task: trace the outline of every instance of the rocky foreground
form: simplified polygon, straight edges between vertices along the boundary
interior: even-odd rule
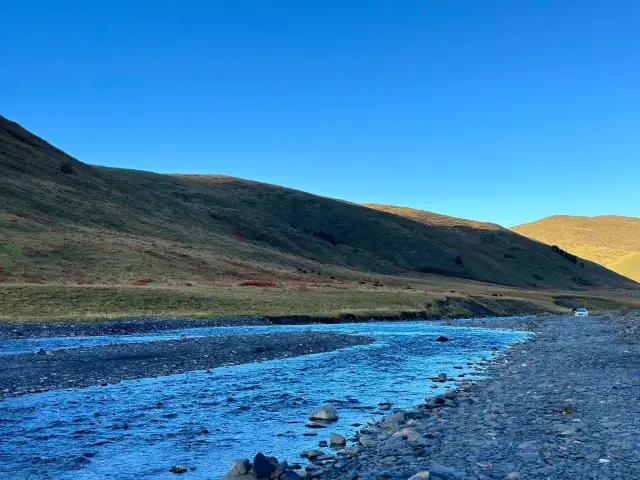
[[[474,384],[457,382],[458,388],[407,411],[393,410],[383,418],[371,419],[347,447],[301,452],[312,464],[292,470],[287,463],[275,477],[277,461],[259,476],[249,461],[240,460],[225,478],[229,480],[253,480],[259,478],[312,478],[337,480],[412,479],[434,478],[446,480],[527,479],[640,479],[640,346],[636,315],[606,317],[556,317],[526,322],[538,332],[527,342],[516,346],[487,370],[491,379]]]
[[[181,340],[122,344],[55,350],[19,355],[0,356],[0,398],[61,388],[77,388],[113,384],[126,380],[155,377],[238,364],[333,351],[339,349],[373,342],[374,338],[330,332],[308,332],[303,332],[223,336],[199,338],[185,338]]]

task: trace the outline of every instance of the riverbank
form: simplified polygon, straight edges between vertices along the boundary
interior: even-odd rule
[[[218,285],[34,285],[0,284],[0,323],[78,323],[141,318],[236,319],[240,322],[247,318],[264,317],[275,323],[300,323],[333,322],[374,319],[452,318],[551,313],[559,314],[568,312],[576,306],[585,306],[591,310],[622,307],[640,308],[640,299],[629,291],[555,291],[514,288],[468,281],[437,278],[426,280],[393,277],[363,283],[334,281],[323,285],[286,283],[261,286]]]
[[[636,478],[640,477],[640,404],[634,400],[640,397],[640,345],[638,337],[624,334],[631,329],[637,332],[638,315],[622,317],[554,317],[522,323],[537,332],[529,341],[516,345],[487,369],[488,380],[473,384],[458,382],[458,389],[409,411],[391,411],[389,415],[372,421],[355,437],[355,445],[339,451],[334,459],[316,462],[312,469],[314,478],[337,480],[352,479],[407,479],[421,472],[430,472],[431,478],[452,480],[465,479],[534,479],[565,478],[569,479]]]
[[[372,337],[325,332],[295,332],[255,335],[235,335],[140,343],[132,343],[54,350],[27,354],[0,356],[0,400],[5,396],[14,396],[26,393],[37,393],[58,388],[77,388],[100,385],[114,384],[124,380],[156,377],[225,366],[326,352],[358,345],[365,345],[373,342]]]

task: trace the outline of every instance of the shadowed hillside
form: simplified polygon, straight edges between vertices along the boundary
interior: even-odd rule
[[[222,176],[175,176],[91,166],[78,161],[0,116],[0,283],[126,283],[227,282],[310,279],[320,282],[383,275],[419,277],[439,275],[511,285],[571,288],[589,286],[626,287],[633,283],[587,260],[584,268],[553,252],[550,248],[495,225],[467,221],[406,209],[358,205],[272,185]]]
[[[514,227],[512,230],[531,238],[551,245],[555,245],[576,255],[600,264],[612,270],[640,282],[640,218],[616,216],[601,216],[591,217],[569,216],[551,216],[535,222]]]

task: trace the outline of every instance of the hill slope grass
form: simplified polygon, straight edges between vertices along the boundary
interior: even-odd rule
[[[580,217],[573,216],[553,216],[535,222],[514,227],[513,231],[548,244],[554,244],[578,256],[600,264],[618,273],[636,281],[640,281],[640,218],[615,216]]]
[[[637,284],[587,260],[584,267],[553,252],[549,247],[498,226],[394,207],[364,206],[263,183],[222,176],[167,175],[85,165],[14,123],[0,116],[0,283],[8,296],[27,300],[38,292],[54,292],[52,304],[42,303],[38,308],[47,318],[78,317],[104,318],[114,315],[154,314],[225,315],[232,313],[328,312],[379,310],[387,312],[423,311],[430,296],[464,289],[463,299],[471,295],[493,295],[496,289],[505,288],[505,297],[535,296],[537,290],[636,289]],[[141,291],[139,298],[119,307],[101,296],[101,292],[117,292],[120,300]],[[39,316],[27,306],[20,307],[6,299],[13,307],[1,315]],[[195,295],[227,299],[188,305],[192,290],[209,293]],[[142,292],[159,292],[168,302],[146,303],[154,295]],[[88,298],[94,293],[101,303],[94,305]],[[61,309],[52,308],[55,302],[67,302]],[[83,294],[72,293],[71,285]]]

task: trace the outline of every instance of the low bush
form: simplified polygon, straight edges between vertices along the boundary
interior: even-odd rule
[[[239,286],[244,286],[263,287],[276,287],[278,283],[267,281],[244,281],[240,283],[239,282]]]
[[[337,245],[337,241],[334,236],[330,233],[319,230],[315,231],[307,229],[308,228],[302,228],[305,233],[311,234],[315,236],[332,244],[333,245]]]
[[[60,171],[65,174],[69,175],[73,174],[73,166],[71,162],[65,162],[60,165]]]
[[[573,263],[576,264],[578,259],[576,256],[562,249],[556,245],[552,245],[554,246],[551,246],[552,251],[563,257]]]

